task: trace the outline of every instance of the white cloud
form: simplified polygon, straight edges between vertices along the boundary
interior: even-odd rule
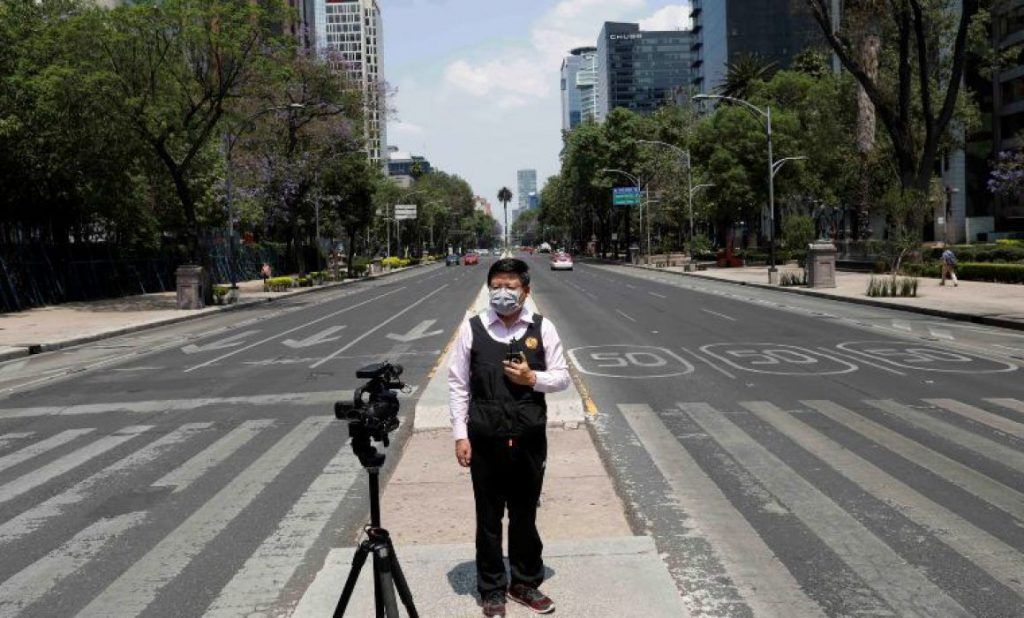
[[[686,5],[672,5],[664,7],[656,12],[651,16],[639,22],[641,30],[649,30],[660,31],[686,29],[690,28],[690,7],[687,3]]]
[[[494,59],[475,65],[465,60],[458,60],[450,64],[445,71],[445,81],[453,86],[477,97],[483,97],[510,93],[522,96],[545,96],[549,91],[548,75],[538,70],[535,62],[525,57],[506,57]]]

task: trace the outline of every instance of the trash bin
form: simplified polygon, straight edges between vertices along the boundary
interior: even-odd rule
[[[204,308],[203,270],[201,266],[193,265],[181,265],[175,271],[177,295],[177,309],[200,309]]]

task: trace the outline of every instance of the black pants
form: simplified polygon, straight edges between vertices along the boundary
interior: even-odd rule
[[[470,437],[472,450],[471,469],[476,511],[476,558],[478,591],[483,596],[494,590],[504,590],[508,585],[502,555],[502,517],[507,507],[509,518],[509,559],[512,583],[521,583],[538,588],[543,580],[542,542],[536,527],[536,510],[542,487],[547,447],[545,434],[517,439],[510,448],[508,440]]]

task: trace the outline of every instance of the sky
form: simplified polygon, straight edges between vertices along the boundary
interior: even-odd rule
[[[466,179],[476,193],[497,204],[496,195],[503,185],[516,193],[516,170],[532,168],[538,171],[538,188],[558,170],[561,141],[560,63],[571,48],[594,44],[604,21],[639,22],[644,30],[669,30],[689,27],[689,2],[658,0],[379,0],[384,22],[384,77],[396,92],[391,102],[397,113],[388,123],[388,143],[404,152],[425,156],[433,166]]]

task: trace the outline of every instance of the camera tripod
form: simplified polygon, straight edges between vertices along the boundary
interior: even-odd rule
[[[400,566],[388,531],[380,527],[379,465],[366,467],[369,477],[371,520],[365,529],[366,537],[356,550],[352,562],[352,566],[333,616],[337,618],[343,618],[361,570],[369,554],[373,555],[373,576],[376,618],[399,618],[398,609],[395,594],[396,590],[410,618],[418,618],[409,587]],[[378,458],[383,464],[383,455]]]

